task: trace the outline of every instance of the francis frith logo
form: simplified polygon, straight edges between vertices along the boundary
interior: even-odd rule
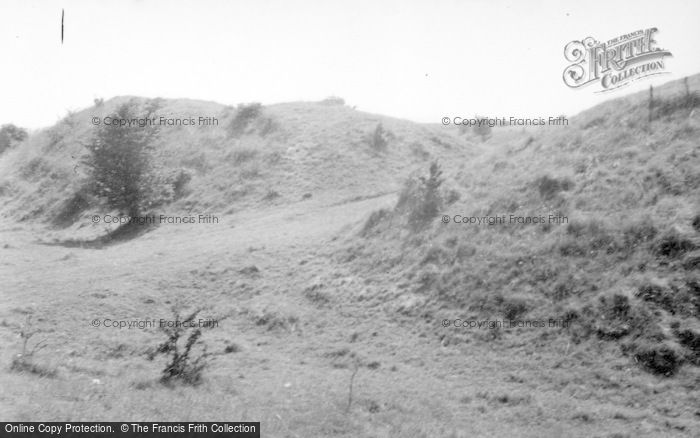
[[[654,38],[657,28],[649,28],[622,35],[605,42],[598,41],[591,37],[580,40],[572,41],[565,46],[564,54],[567,60],[572,63],[564,70],[563,79],[566,85],[572,88],[577,88],[592,84],[599,83],[601,88],[598,92],[610,91],[627,85],[632,82],[649,76],[666,73],[665,68],[664,57],[672,55],[670,51],[658,47]]]

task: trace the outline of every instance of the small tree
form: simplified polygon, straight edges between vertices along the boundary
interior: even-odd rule
[[[149,203],[155,191],[154,187],[156,180],[152,164],[153,140],[158,133],[156,128],[147,124],[143,128],[137,125],[127,126],[115,126],[103,124],[98,127],[92,140],[86,147],[90,153],[84,161],[92,181],[94,194],[106,200],[109,206],[132,217],[137,217]],[[113,120],[131,120],[150,116],[155,109],[152,105],[139,118],[136,103],[130,102],[121,105],[111,116]]]
[[[442,171],[437,161],[433,161],[430,165],[428,177],[410,178],[406,183],[400,195],[396,206],[396,210],[406,212],[409,226],[416,228],[420,228],[439,215],[441,209],[443,205],[443,200],[440,191],[440,187],[443,182],[442,175]]]

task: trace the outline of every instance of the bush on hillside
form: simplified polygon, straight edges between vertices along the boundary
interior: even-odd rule
[[[24,141],[27,137],[27,133],[25,129],[19,128],[12,124],[4,124],[0,129],[0,155],[6,150],[10,148],[15,144]]]
[[[202,373],[209,363],[208,358],[213,355],[207,352],[206,345],[201,341],[202,331],[195,321],[201,309],[198,309],[182,320],[178,311],[174,311],[174,320],[179,324],[162,325],[161,329],[168,338],[148,354],[148,359],[152,360],[159,354],[169,356],[170,359],[161,373],[160,382],[167,385],[177,382],[194,386],[199,385],[202,381]],[[181,339],[186,339],[183,346]],[[195,348],[200,351],[195,354]]]
[[[406,182],[397,202],[396,210],[407,215],[408,225],[414,228],[419,228],[424,226],[439,215],[441,209],[444,201],[439,189],[443,182],[442,175],[442,171],[437,161],[433,161],[430,165],[428,178],[421,176],[417,178],[409,178]]]
[[[139,127],[117,127],[103,124],[98,127],[90,143],[85,146],[90,153],[84,160],[90,179],[93,194],[106,201],[108,206],[132,217],[139,216],[144,209],[156,204],[164,188],[152,162],[153,142],[158,133],[157,129],[151,126]],[[135,103],[129,102],[122,105],[110,116],[115,119],[133,119],[145,117],[151,117],[153,108],[142,114]]]
[[[384,129],[381,123],[378,123],[374,130],[368,138],[368,142],[371,147],[377,151],[381,151],[385,150],[388,144],[390,133]]]
[[[237,107],[237,111],[235,116],[228,127],[228,132],[230,136],[234,137],[242,135],[252,122],[262,114],[262,104],[255,102],[248,104],[239,104]]]

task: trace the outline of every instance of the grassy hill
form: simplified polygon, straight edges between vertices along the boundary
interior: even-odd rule
[[[67,226],[101,208],[86,189],[87,175],[82,162],[95,129],[91,121],[95,117],[102,121],[121,104],[131,102],[138,107],[157,104],[156,116],[166,118],[156,141],[155,161],[165,175],[181,170],[192,176],[183,196],[167,208],[172,211],[206,211],[217,214],[225,214],[263,204],[282,205],[314,197],[335,201],[346,198],[357,198],[396,191],[407,174],[420,163],[435,157],[464,162],[480,151],[476,139],[460,137],[454,133],[387,117],[358,112],[334,100],[312,103],[291,103],[265,107],[242,129],[235,128],[237,109],[213,103],[184,100],[169,100],[120,97],[67,116],[53,127],[35,133],[19,146],[0,156],[0,194],[6,199],[1,213],[15,220],[29,220]],[[192,119],[198,122],[199,117],[217,118],[217,125],[176,126],[167,124],[170,119]],[[385,145],[373,144],[373,133],[380,123],[384,131]]]
[[[335,99],[264,106],[244,117],[250,106],[228,107],[209,102],[118,97],[70,115],[52,127],[35,132],[0,155],[0,363],[0,411],[11,421],[262,421],[263,436],[287,437],[578,436],[585,437],[694,436],[700,428],[698,346],[700,303],[700,115],[696,96],[687,99],[682,81],[654,89],[653,121],[649,124],[647,93],[614,99],[571,118],[568,127],[496,128],[487,139],[453,126],[425,125],[356,111]],[[211,225],[164,224],[129,240],[81,246],[117,227],[90,221],[93,215],[117,214],[90,192],[90,178],[82,161],[95,130],[92,117],[103,119],[128,100],[140,107],[157,104],[156,114],[168,118],[217,117],[217,126],[162,126],[155,144],[154,164],[165,179],[184,173],[190,176],[174,198],[144,214],[217,214],[221,222]],[[219,327],[203,330],[195,349],[211,352],[200,379],[170,386],[161,380],[169,361],[162,353],[167,334],[156,327],[116,328],[106,323],[169,319],[200,309],[203,318],[222,318]],[[545,326],[496,326],[504,321],[543,322]],[[520,223],[517,218],[551,218],[553,223]],[[691,93],[700,89],[700,74],[687,80]],[[484,224],[460,222],[470,217],[487,219]]]
[[[682,364],[700,365],[700,251],[700,132],[697,91],[700,87],[700,76],[693,76],[688,84],[695,93],[688,100],[681,81],[657,89],[652,122],[648,123],[648,101],[645,92],[608,102],[572,118],[570,125],[526,134],[462,165],[449,188],[462,196],[451,204],[442,199],[441,213],[450,219],[446,225],[438,217],[418,231],[406,227],[405,215],[425,204],[377,212],[358,234],[364,238],[350,241],[340,260],[350,260],[358,272],[372,272],[393,286],[378,300],[398,303],[396,308],[408,317],[437,322],[444,318],[554,320],[567,322],[561,330],[509,330],[506,335],[547,339],[564,334],[577,343],[592,338],[619,343],[623,353],[653,372],[670,375]],[[433,323],[433,331],[447,342],[469,342],[474,332],[446,330]],[[491,225],[455,223],[454,216],[505,218]],[[519,223],[518,218],[544,218],[545,224]],[[503,336],[497,329],[488,336]]]

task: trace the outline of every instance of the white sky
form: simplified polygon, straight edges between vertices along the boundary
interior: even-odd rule
[[[94,98],[124,95],[211,100],[226,104],[255,101],[265,104],[340,96],[360,110],[437,124],[443,116],[544,116],[575,113],[602,101],[663,82],[700,72],[700,0],[560,1],[353,0],[163,1],[15,1],[1,2],[0,52],[4,59],[0,81],[0,122],[35,128],[51,125],[68,111],[91,106]],[[657,27],[656,44],[674,53],[665,66],[672,73],[636,82],[635,86],[597,95],[591,87],[574,90],[563,85],[562,72],[568,64],[562,53],[567,42],[591,36],[601,41],[647,27]],[[61,8],[65,9],[65,42],[60,44]]]

